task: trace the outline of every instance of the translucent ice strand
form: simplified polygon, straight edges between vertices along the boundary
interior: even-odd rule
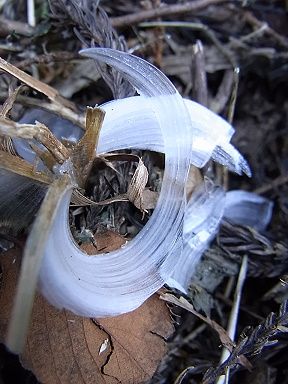
[[[185,206],[185,186],[190,162],[192,138],[190,118],[182,98],[168,79],[155,67],[143,60],[126,53],[105,49],[91,49],[80,52],[84,55],[103,61],[119,70],[135,87],[140,94],[147,97],[150,107],[159,123],[161,130],[165,156],[165,169],[160,196],[156,207],[148,223],[138,235],[122,249],[108,254],[87,257],[73,242],[68,225],[68,212],[71,190],[64,195],[48,240],[40,273],[40,281],[43,293],[55,306],[67,308],[78,314],[86,316],[107,316],[127,312],[137,307],[154,292],[161,287],[172,273],[175,266],[173,249],[181,247],[184,210]]]
[[[88,256],[79,249],[72,238],[68,222],[68,212],[73,186],[68,186],[60,198],[59,207],[46,244],[45,253],[40,272],[40,285],[43,293],[51,303],[60,308],[66,308],[80,315],[98,317],[115,315],[130,311],[137,307],[166,282],[184,290],[201,255],[215,234],[224,211],[224,192],[211,184],[204,184],[194,195],[186,208],[185,186],[190,163],[202,168],[211,158],[227,166],[233,171],[250,173],[249,167],[241,155],[230,143],[234,130],[227,122],[204,107],[191,101],[183,99],[163,73],[142,59],[129,54],[109,49],[95,48],[81,51],[83,55],[102,61],[120,71],[138,91],[140,96],[112,101],[100,107],[106,112],[97,148],[97,154],[127,148],[154,150],[165,153],[165,171],[160,196],[153,214],[141,232],[131,241],[120,250],[106,254]],[[16,149],[21,156],[31,161],[35,155],[24,141],[14,141]],[[69,137],[76,140],[79,136],[79,128],[75,127],[75,133],[72,126]],[[50,127],[55,134],[59,134],[57,127]]]

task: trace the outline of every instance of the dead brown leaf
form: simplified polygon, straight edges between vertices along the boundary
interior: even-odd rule
[[[67,311],[60,311],[48,304],[42,296],[37,295],[34,305],[32,319],[25,351],[21,359],[24,366],[34,372],[40,382],[47,384],[114,384],[118,383],[129,384],[143,383],[152,376],[166,350],[165,340],[173,331],[170,315],[165,303],[154,295],[135,311],[118,317],[95,320],[79,317]],[[3,271],[3,278],[0,291],[0,339],[4,340],[13,302],[21,255],[17,248],[0,255],[0,260]]]
[[[103,232],[94,234],[94,240],[92,244],[92,242],[86,243],[81,244],[81,249],[87,253],[89,255],[91,255],[99,253],[106,253],[111,252],[118,249],[123,245],[126,243],[126,239],[118,233],[114,231],[110,230],[106,230]]]

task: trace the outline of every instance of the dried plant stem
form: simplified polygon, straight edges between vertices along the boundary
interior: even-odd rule
[[[227,60],[231,65],[233,69],[237,67],[237,63],[236,63],[234,58],[229,49],[226,48],[217,37],[213,30],[212,30],[204,24],[200,23],[190,22],[186,22],[176,21],[178,22],[170,21],[156,21],[154,22],[144,22],[139,25],[139,27],[157,27],[161,26],[164,27],[187,28],[200,31],[212,42]]]
[[[0,136],[0,148],[1,152],[2,150],[12,155],[17,156],[17,154],[14,147],[13,142],[11,138],[6,136]]]
[[[243,257],[242,264],[240,270],[234,297],[234,301],[229,320],[227,332],[231,339],[234,341],[237,324],[240,304],[241,297],[244,283],[246,278],[248,263],[248,259],[246,255]],[[217,379],[217,384],[228,383],[229,373],[229,366],[225,376],[220,376],[218,380]],[[221,358],[220,363],[222,363],[229,357],[230,353],[228,349],[224,347]]]
[[[228,116],[227,118],[229,123],[232,124],[233,118],[234,118],[235,108],[238,92],[239,81],[239,77],[240,71],[239,67],[235,67],[234,70],[234,74],[233,81],[234,85],[232,89],[231,98],[229,105]]]
[[[111,204],[117,202],[128,202],[129,200],[126,194],[119,195],[102,201],[96,202],[84,196],[79,190],[75,189],[73,192],[71,200],[72,205],[77,206],[94,206],[92,205],[98,206],[102,206]]]
[[[0,68],[6,72],[17,78],[17,79],[30,86],[34,89],[46,95],[49,99],[54,101],[59,95],[57,91],[53,88],[46,84],[34,78],[28,74],[22,71],[13,65],[5,61],[4,59],[0,58]]]
[[[12,33],[14,33],[25,36],[31,36],[33,33],[33,28],[27,24],[19,21],[5,19],[4,17],[0,17],[0,36],[6,36]]]
[[[4,118],[8,115],[12,108],[15,102],[16,98],[22,87],[22,85],[21,85],[15,89],[11,90],[9,88],[9,95],[8,97],[3,104],[1,109],[0,116]],[[7,136],[2,136],[2,138],[0,134],[0,149],[5,151],[13,155],[17,155],[17,154],[14,148],[13,143],[11,138]]]
[[[60,62],[62,63],[66,61],[77,60],[83,60],[83,57],[79,55],[79,54],[75,52],[70,52],[63,51],[59,52],[52,52],[45,54],[40,55],[30,58],[21,61],[16,63],[15,66],[20,69],[25,68],[28,66],[32,64],[48,64],[56,62]]]
[[[284,37],[275,31],[266,23],[262,22],[255,17],[251,12],[245,12],[244,15],[246,21],[251,25],[259,30],[259,29],[263,31],[263,33],[265,33],[269,35],[281,46],[286,49],[288,49],[288,40]]]
[[[194,60],[194,92],[195,98],[194,96],[195,101],[207,107],[208,103],[208,97],[207,80],[205,68],[205,62],[204,49],[201,41],[197,40],[195,45],[193,46]]]
[[[288,183],[288,175],[282,175],[269,182],[269,184],[266,184],[254,190],[254,193],[261,194],[263,194],[275,188],[277,188],[287,183]]]
[[[51,154],[53,155],[57,162],[62,163],[69,157],[70,153],[68,149],[60,142],[44,124],[37,122],[34,124],[23,124],[17,123],[11,120],[0,117],[0,133],[12,137],[16,137],[26,139],[35,139],[46,147]]]
[[[185,298],[181,296],[179,299],[175,296],[171,294],[167,293],[161,293],[160,295],[160,299],[185,309],[193,314],[210,326],[217,332],[220,339],[223,345],[231,351],[232,351],[235,345],[231,339],[228,334],[220,325],[210,318],[204,316],[197,312],[194,308]]]
[[[62,163],[69,158],[70,152],[53,134],[44,124],[37,122],[35,124],[37,131],[35,135],[35,139],[42,143],[48,150],[53,156],[58,163]]]
[[[6,61],[0,57],[0,69],[1,69],[15,77],[27,85],[41,93],[45,95],[53,102],[59,104],[63,107],[64,106],[73,110],[75,106],[71,102],[62,97],[57,90],[50,86],[38,80],[11,64]]]
[[[35,27],[36,25],[35,11],[35,7],[34,0],[27,0],[27,15],[28,23],[31,27]]]
[[[50,103],[45,101],[30,97],[26,96],[18,95],[15,102],[25,106],[34,107],[46,110],[59,116],[70,121],[74,124],[85,130],[85,118],[83,114],[76,113],[75,111],[60,104],[56,103]],[[0,92],[0,99],[6,99],[7,95]]]
[[[95,107],[95,108],[88,107],[86,111],[86,129],[85,133],[79,142],[75,145],[71,154],[71,159],[77,174],[78,185],[81,187],[85,187],[86,180],[90,172],[95,156],[95,149],[97,148],[99,136],[103,121],[104,120],[105,112],[99,108]]]
[[[5,151],[0,151],[0,168],[4,169],[11,172],[18,174],[43,183],[48,184],[52,183],[53,179],[52,174],[51,176],[47,174],[42,172],[36,171],[34,166],[26,161]]]
[[[70,178],[65,176],[54,181],[51,185],[42,204],[27,241],[24,252],[14,305],[13,307],[11,319],[9,324],[6,342],[7,347],[14,353],[18,354],[22,352],[24,347],[30,320],[38,277],[42,259],[46,243],[56,212],[58,208],[58,204],[64,192],[71,187]]]
[[[226,1],[224,0],[196,0],[181,4],[169,5],[143,11],[136,13],[118,17],[111,18],[111,22],[113,27],[121,27],[136,24],[141,22],[147,19],[155,19],[159,17],[163,17],[171,15],[177,15],[182,14],[188,12],[197,12],[211,5],[217,5]]]
[[[218,89],[216,95],[210,103],[209,108],[214,112],[218,114],[222,112],[230,97],[235,75],[233,70],[230,69],[225,71],[221,84]]]
[[[0,114],[0,116],[5,117],[8,115],[14,104],[17,96],[19,93],[22,87],[21,85],[15,89],[11,92],[9,92],[9,96],[8,97],[3,104],[2,107]]]
[[[235,108],[238,92],[239,78],[239,74],[240,72],[239,67],[234,67],[233,85],[230,99],[228,111],[228,115],[227,119],[230,124],[232,124],[233,118],[234,118]],[[222,171],[222,184],[224,189],[228,191],[229,185],[229,173],[227,168],[225,167],[221,167]]]
[[[102,201],[96,202],[84,196],[80,191],[75,189],[73,193],[71,201],[73,205],[80,206],[87,206],[91,205],[100,206],[111,204],[117,202],[127,202],[129,201],[134,204],[136,208],[143,212],[147,209],[151,209],[151,207],[146,207],[146,204],[150,205],[152,203],[144,202],[144,201],[145,189],[148,179],[148,171],[142,160],[137,156],[132,156],[138,158],[139,163],[134,173],[129,185],[126,193],[107,199]],[[121,154],[117,155],[116,154],[114,158],[121,157]],[[125,158],[125,155],[122,156]]]

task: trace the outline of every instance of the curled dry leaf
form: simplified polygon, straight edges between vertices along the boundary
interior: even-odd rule
[[[48,304],[42,296],[37,295],[34,304],[33,313],[25,351],[21,357],[22,364],[28,369],[32,370],[40,382],[47,384],[114,384],[118,383],[133,384],[145,382],[152,376],[166,350],[166,344],[164,340],[172,333],[173,327],[166,304],[154,295],[135,311],[118,317],[94,320],[77,316],[68,311],[61,311]],[[0,291],[0,336],[3,342],[11,311],[21,256],[21,252],[15,249],[0,255],[0,260],[3,271],[3,279]]]
[[[148,171],[141,158],[136,155],[128,154],[111,154],[103,156],[94,159],[94,164],[98,161],[103,161],[108,166],[116,172],[117,171],[112,164],[111,161],[119,160],[130,161],[138,161],[138,165],[129,184],[127,192],[104,200],[96,202],[83,195],[80,190],[74,190],[71,201],[73,205],[85,206],[86,205],[94,205],[98,206],[111,204],[117,202],[125,202],[129,201],[134,204],[134,206],[142,212],[145,212],[149,209],[154,209],[159,197],[159,192],[151,191],[145,187],[148,181]],[[80,166],[79,169],[84,170]],[[75,164],[74,160],[72,164]]]
[[[143,212],[142,199],[142,194],[148,181],[148,171],[141,158],[139,158],[139,163],[132,178],[129,186],[127,192],[127,196],[129,200],[130,201],[139,209]]]

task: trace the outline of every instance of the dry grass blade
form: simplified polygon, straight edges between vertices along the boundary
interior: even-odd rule
[[[6,135],[12,137],[27,139],[33,139],[37,133],[37,130],[35,129],[35,125],[31,124],[20,124],[6,118],[0,117],[0,132],[2,135]]]
[[[44,124],[37,122],[37,120],[35,124],[23,124],[17,123],[5,118],[0,117],[0,133],[7,135],[11,137],[16,137],[24,139],[35,139],[46,147],[50,153],[54,156],[57,162],[62,163],[67,160],[70,154],[69,150],[62,144]]]
[[[34,78],[33,77],[4,60],[4,59],[0,58],[0,68],[6,72],[10,74],[27,85],[47,96],[50,100],[55,101],[59,96],[58,91],[46,84]]]
[[[71,158],[75,169],[78,175],[79,185],[84,187],[87,177],[91,169],[95,155],[95,151],[97,147],[99,135],[104,118],[105,112],[99,108],[92,108],[88,107],[86,111],[86,130],[84,135],[80,141],[75,145],[71,154]]]
[[[15,89],[10,93],[8,97],[3,104],[2,107],[0,115],[5,118],[8,114],[12,108],[15,102],[16,98],[23,86],[21,85]]]
[[[79,206],[90,206],[94,205],[98,206],[102,206],[110,204],[117,202],[127,202],[128,198],[126,194],[116,196],[102,201],[96,202],[88,198],[82,194],[79,190],[75,189],[73,192],[71,200],[72,205]]]
[[[17,154],[14,147],[13,142],[11,138],[6,136],[1,136],[0,134],[0,150],[6,152],[7,152],[12,155],[17,156]]]
[[[50,86],[38,80],[11,64],[6,61],[0,57],[0,69],[1,69],[10,74],[27,85],[41,93],[47,96],[52,103],[60,105],[64,108],[69,108],[73,114],[75,109],[74,105],[69,101],[61,96],[57,90]]]
[[[70,108],[57,102],[50,102],[42,100],[27,96],[18,95],[15,103],[20,104],[27,107],[34,107],[43,109],[62,117],[70,121],[74,124],[77,125],[83,129],[85,129],[85,120],[83,115],[76,112]],[[6,100],[6,93],[2,93],[0,89],[0,98]]]
[[[124,16],[116,17],[111,19],[113,27],[119,27],[129,25],[136,24],[147,19],[154,19],[165,16],[174,15],[184,14],[188,12],[198,12],[204,8],[210,5],[222,4],[225,0],[193,0],[195,1],[190,1],[183,4],[177,4],[167,5],[156,8],[145,10],[138,13],[130,14]]]
[[[59,199],[63,193],[67,191],[71,186],[69,178],[65,176],[54,181],[49,188],[30,233],[25,247],[18,286],[11,319],[9,325],[6,343],[8,348],[15,353],[21,353],[24,347],[32,310],[36,287],[39,272],[47,238],[58,208]]]
[[[112,163],[112,162],[117,161],[139,161],[139,156],[135,155],[136,154],[117,153],[106,153],[102,155],[98,155],[95,160],[95,161],[99,160],[104,162],[106,166],[107,166],[112,169],[117,173],[118,173],[117,169],[116,169]]]
[[[11,91],[8,97],[3,104],[1,109],[0,116],[4,118],[8,115],[13,106],[15,102],[16,98],[23,86],[22,85]],[[5,136],[1,137],[0,135],[0,148],[5,151],[13,155],[17,155],[17,154],[14,148],[12,140],[10,137]]]
[[[35,152],[36,156],[38,156],[45,165],[47,169],[53,173],[54,166],[58,163],[57,162],[55,158],[50,152],[45,150],[41,150],[38,146],[33,143],[30,143],[30,145],[31,149]]]
[[[79,141],[78,145],[84,147],[85,145],[89,145],[89,149],[85,150],[87,151],[86,157],[87,155],[87,163],[95,157],[95,151],[97,148],[99,135],[103,122],[105,116],[105,112],[100,108],[96,107],[94,108],[88,107],[86,111],[86,132],[82,139]],[[92,139],[94,146],[90,147],[89,143]]]
[[[180,297],[179,299],[173,295],[168,293],[160,294],[160,298],[163,300],[187,310],[199,318],[210,326],[217,332],[220,339],[223,345],[230,351],[232,351],[232,350],[235,345],[223,327],[222,327],[217,323],[209,318],[202,315],[196,311],[193,307],[184,297]]]
[[[9,153],[4,151],[0,151],[0,168],[4,169],[11,172],[18,174],[43,183],[48,184],[52,183],[53,179],[52,175],[37,171],[33,165],[22,159]]]
[[[70,154],[70,152],[53,134],[44,124],[37,122],[36,121],[35,126],[36,130],[34,138],[44,145],[51,154],[55,159],[57,162],[62,163],[69,158]]]
[[[201,41],[197,40],[195,45],[193,46],[194,60],[194,74],[193,78],[194,80],[194,84],[193,88],[195,101],[207,107],[208,103],[208,95],[207,80],[205,68],[205,61],[204,48]]]
[[[25,36],[30,36],[32,35],[34,30],[32,27],[25,23],[18,21],[5,19],[3,16],[0,16],[0,33],[1,37],[2,35],[6,36],[10,34],[14,33]]]
[[[243,287],[246,277],[248,265],[248,259],[246,255],[243,258],[241,267],[234,296],[234,300],[232,310],[230,315],[228,327],[227,331],[232,340],[234,340],[236,331],[236,327],[238,318],[240,303],[242,292]],[[229,377],[229,367],[225,376],[220,376],[217,382],[219,384],[228,383]],[[230,356],[230,352],[225,348],[222,353],[221,359],[220,363],[222,363]],[[242,363],[246,365],[250,370],[252,367],[248,361],[243,355],[238,358],[242,359]]]

